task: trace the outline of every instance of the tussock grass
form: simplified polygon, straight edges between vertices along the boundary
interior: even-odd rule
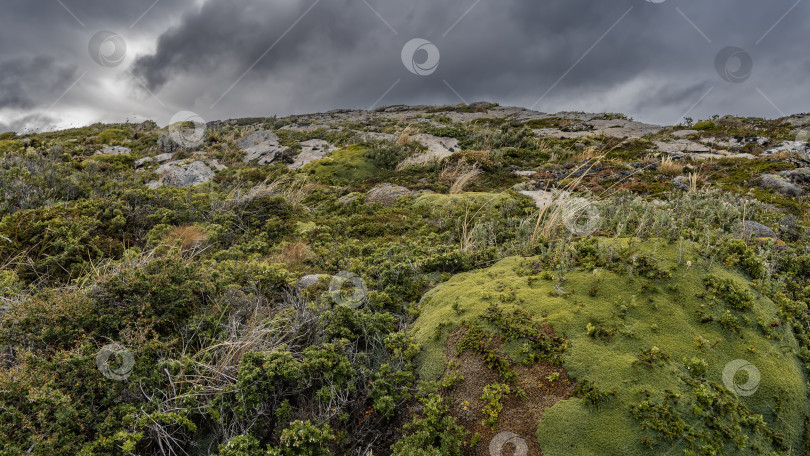
[[[660,163],[659,170],[663,173],[669,176],[676,176],[682,174],[683,170],[685,166],[682,164],[673,160],[672,157],[667,156],[663,156]]]

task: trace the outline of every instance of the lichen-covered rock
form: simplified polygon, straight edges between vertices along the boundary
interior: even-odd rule
[[[678,189],[684,191],[689,191],[688,178],[688,177],[681,175],[680,175],[673,178],[673,182]]]
[[[696,130],[689,129],[685,130],[681,130],[675,131],[671,134],[676,137],[685,137],[694,134],[698,133],[698,131]]]
[[[300,142],[301,151],[294,159],[293,163],[286,165],[290,169],[299,169],[307,164],[324,157],[337,149],[335,146],[326,141],[317,139],[311,140]]]
[[[101,151],[96,151],[94,155],[116,155],[127,154],[131,153],[131,149],[126,147],[120,146],[113,146],[105,145]]]
[[[534,133],[541,137],[560,138],[575,138],[587,136],[605,136],[617,138],[641,138],[647,135],[659,132],[662,128],[661,126],[643,123],[621,118],[610,119],[596,115],[581,113],[569,113],[561,112],[554,116],[571,122],[566,127],[554,127],[535,129]]]
[[[270,164],[282,157],[288,149],[280,144],[278,135],[268,130],[255,130],[242,137],[237,143],[238,147],[246,154],[243,160],[246,163],[255,162],[259,165],[265,165]]]
[[[654,141],[654,143],[659,150],[666,153],[686,152],[688,153],[711,152],[710,148],[702,144],[686,139],[679,139],[671,142]]]
[[[771,155],[781,153],[793,154],[797,154],[801,155],[810,153],[810,146],[807,142],[801,141],[785,141],[777,146],[764,152],[765,155]]]
[[[404,187],[396,186],[386,183],[378,186],[369,191],[365,197],[365,201],[367,204],[378,203],[386,207],[392,206],[402,197],[412,194],[412,191]]]
[[[355,201],[356,201],[360,198],[360,194],[356,193],[351,193],[342,197],[337,200],[337,203],[340,204],[344,206],[348,205]]]
[[[157,142],[157,146],[163,153],[172,154],[177,151],[180,147],[171,137],[168,133],[161,133],[158,137]]]
[[[428,148],[426,152],[407,159],[399,166],[420,165],[434,161],[438,161],[451,155],[460,150],[458,140],[453,138],[443,137],[439,137],[427,134],[419,134],[412,137],[413,140],[418,142]]]
[[[799,196],[804,193],[803,189],[786,180],[780,176],[772,174],[762,174],[759,179],[759,183],[762,188],[775,190],[780,193],[790,196]]]
[[[299,279],[296,285],[297,289],[308,289],[313,287],[319,284],[322,280],[326,280],[330,277],[329,275],[319,274],[311,274],[303,276]]]
[[[787,171],[783,171],[777,174],[782,177],[786,179],[795,184],[807,186],[810,185],[810,168],[799,168]]]
[[[178,187],[188,187],[200,184],[209,181],[214,177],[215,173],[206,163],[199,161],[195,161],[188,164],[184,164],[180,161],[174,161],[160,166],[155,172],[162,176],[156,181],[152,181],[147,185],[151,188],[156,188],[162,185],[166,185]]]
[[[752,221],[745,221],[743,225],[743,236],[747,237],[766,238],[778,238],[777,234],[773,230],[766,226],[760,223]]]
[[[531,198],[535,201],[537,208],[541,209],[550,205],[554,202],[554,195],[552,192],[543,190],[523,190],[518,192]]]

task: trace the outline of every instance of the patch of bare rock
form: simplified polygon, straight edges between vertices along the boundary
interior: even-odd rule
[[[293,163],[286,165],[290,169],[299,169],[307,164],[326,156],[338,148],[328,142],[323,140],[314,139],[312,140],[304,141],[300,143],[301,149],[300,153],[295,157]]]
[[[254,162],[259,165],[266,165],[270,164],[284,156],[288,149],[280,144],[279,138],[274,132],[267,130],[255,130],[247,134],[237,141],[238,147],[246,154],[243,160],[246,163]]]
[[[443,137],[439,137],[427,134],[419,134],[412,137],[412,139],[424,145],[428,150],[424,153],[411,157],[403,162],[400,166],[422,165],[434,161],[439,161],[447,157],[460,150],[458,140],[454,138]]]
[[[762,174],[759,179],[760,186],[766,189],[772,189],[782,194],[790,196],[799,196],[805,193],[803,189],[787,180],[783,176],[772,174]]]
[[[204,183],[210,181],[215,175],[215,170],[225,169],[225,166],[220,164],[217,160],[212,159],[204,161],[198,160],[189,162],[187,161],[174,161],[166,163],[157,168],[156,173],[161,176],[156,180],[152,181],[147,184],[148,188],[155,189],[161,186],[165,185],[185,188]]]

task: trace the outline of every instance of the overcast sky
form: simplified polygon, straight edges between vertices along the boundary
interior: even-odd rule
[[[716,113],[771,117],[810,111],[810,1],[790,0],[156,0],[4,0],[0,26],[0,131],[62,128],[98,122],[154,120],[164,126],[179,111],[192,111],[205,120],[318,112],[339,108],[366,108],[395,104],[447,104],[483,100],[553,112],[567,110],[623,112],[638,120],[666,124],[677,123],[682,117],[705,118]]]

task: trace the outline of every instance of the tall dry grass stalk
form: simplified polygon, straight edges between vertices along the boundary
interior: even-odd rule
[[[495,196],[482,205],[471,215],[469,206],[465,210],[465,214],[463,222],[461,223],[460,244],[460,250],[463,252],[467,252],[472,250],[476,247],[475,236],[475,220],[482,210],[490,204],[495,198]]]
[[[597,146],[589,146],[583,150],[576,153],[571,157],[574,162],[580,162],[594,159],[599,158],[599,154],[600,150]]]
[[[399,136],[396,141],[397,145],[403,146],[409,144],[413,141],[412,135],[416,132],[415,128],[411,126],[407,126]]]
[[[668,156],[662,156],[660,166],[660,171],[665,174],[671,176],[676,176],[682,174],[685,165],[674,161],[672,157]]]
[[[462,193],[467,185],[471,183],[477,179],[482,173],[480,168],[477,164],[458,175],[450,188],[449,193],[454,194]]]
[[[170,386],[163,393],[149,398],[160,411],[169,412],[185,409],[189,401],[197,404],[197,411],[202,413],[215,412],[222,414],[228,412],[213,400],[232,390],[237,381],[238,369],[241,360],[247,353],[272,351],[281,347],[302,347],[310,344],[319,337],[319,314],[322,310],[310,305],[305,297],[296,292],[289,292],[280,303],[270,303],[255,295],[248,296],[238,291],[222,297],[217,305],[223,309],[220,324],[224,326],[227,335],[226,340],[203,342],[206,346],[194,354],[188,353],[188,347],[184,345],[182,354],[177,358],[183,360],[183,368],[176,374],[170,373],[168,369],[163,369]],[[235,435],[243,433],[244,429],[221,428],[219,432]],[[233,424],[238,427],[252,425],[249,421]],[[225,321],[226,309],[234,310]],[[258,414],[268,414],[273,410],[261,410]],[[301,384],[301,391],[309,385]]]
[[[536,215],[535,224],[529,241],[533,243],[540,239],[551,240],[556,234],[560,232],[565,222],[564,218],[566,206],[572,191],[579,185],[590,170],[601,162],[607,154],[625,145],[629,140],[624,140],[606,151],[602,149],[595,151],[591,151],[586,154],[591,158],[576,167],[567,175],[565,179],[578,175],[578,177],[571,179],[562,189],[556,189],[555,201],[541,208]],[[615,183],[605,190],[602,195],[611,189],[621,181]],[[545,191],[550,192],[550,183],[546,186]],[[634,173],[621,180],[627,179],[636,173]]]
[[[224,208],[231,208],[244,205],[257,198],[269,195],[274,196],[282,196],[288,204],[295,208],[303,207],[302,202],[315,186],[309,182],[306,177],[281,177],[271,181],[270,178],[244,192],[238,187],[232,191],[225,200]]]
[[[698,190],[698,184],[701,179],[700,173],[698,172],[688,173],[689,189],[689,193],[696,193]]]

